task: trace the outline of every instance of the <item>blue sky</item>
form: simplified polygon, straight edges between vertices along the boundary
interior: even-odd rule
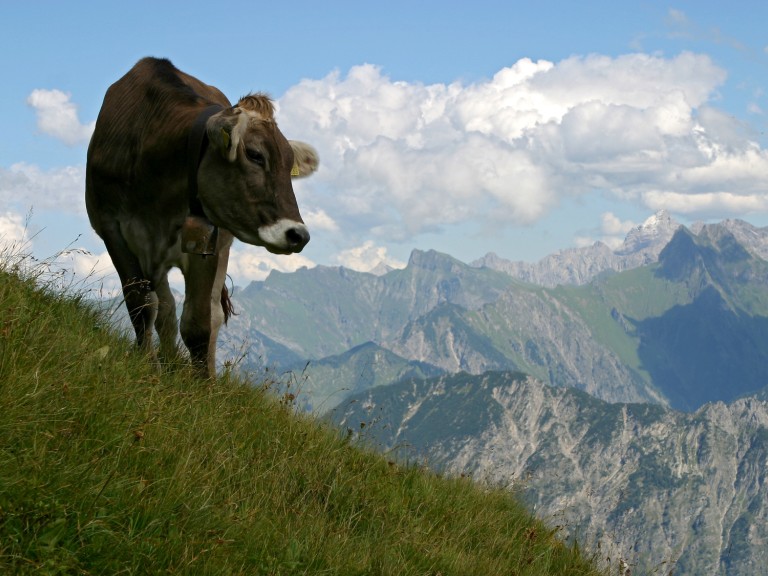
[[[365,271],[380,262],[403,266],[412,248],[435,248],[468,262],[491,251],[511,260],[535,260],[554,251],[599,240],[613,244],[657,210],[666,209],[681,222],[743,218],[757,225],[768,225],[768,35],[767,2],[500,2],[479,0],[456,8],[443,2],[226,2],[6,2],[0,20],[2,127],[0,135],[0,234],[7,240],[20,237],[28,213],[31,250],[44,258],[69,245],[87,250],[69,256],[78,273],[109,268],[102,243],[90,230],[82,199],[86,146],[106,88],[145,55],[168,57],[183,70],[223,90],[232,101],[248,91],[267,91],[277,100],[279,124],[288,137],[313,143],[321,156],[321,171],[295,188],[313,239],[301,255],[277,258],[256,247],[236,244],[229,270],[239,286],[264,277],[270,269],[291,270],[303,265],[344,265]]]

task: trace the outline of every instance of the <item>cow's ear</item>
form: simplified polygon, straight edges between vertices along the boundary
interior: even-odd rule
[[[220,151],[221,154],[231,162],[236,160],[238,146],[243,135],[247,128],[248,117],[237,107],[233,107],[225,110],[214,115],[209,118],[206,124],[207,135],[211,144]]]
[[[319,157],[315,149],[310,145],[303,142],[290,140],[289,142],[293,150],[294,156],[294,162],[291,173],[292,178],[300,178],[309,176],[316,171],[319,165]]]

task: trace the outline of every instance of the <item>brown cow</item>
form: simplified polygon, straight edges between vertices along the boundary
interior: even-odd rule
[[[144,58],[107,90],[88,150],[86,174],[86,205],[91,225],[102,238],[121,280],[124,296],[139,348],[152,352],[153,324],[159,336],[161,358],[167,361],[178,357],[175,303],[166,277],[171,267],[181,268],[185,279],[185,296],[180,333],[194,363],[206,377],[215,375],[215,352],[218,329],[231,312],[225,281],[228,258],[233,236],[247,243],[262,246],[273,253],[286,254],[300,252],[310,239],[300,215],[290,177],[307,176],[316,170],[319,158],[309,145],[287,141],[275,123],[272,102],[264,95],[248,95],[232,106],[222,92],[175,68],[167,59]],[[193,246],[200,229],[212,236],[210,249],[196,250]],[[192,236],[182,247],[181,234]]]

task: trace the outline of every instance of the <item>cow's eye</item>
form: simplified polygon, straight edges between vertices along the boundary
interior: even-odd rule
[[[246,149],[246,157],[252,162],[262,167],[266,166],[266,159],[263,153],[259,151],[252,149]]]

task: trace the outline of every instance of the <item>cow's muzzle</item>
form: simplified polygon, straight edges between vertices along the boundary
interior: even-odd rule
[[[303,225],[300,227],[296,227],[288,229],[285,234],[289,248],[294,252],[300,252],[310,239],[310,235],[307,227]]]
[[[270,252],[287,254],[300,252],[309,241],[310,237],[309,231],[303,223],[287,219],[282,219],[274,224],[267,226],[260,227],[258,230],[258,236],[265,246]]]

